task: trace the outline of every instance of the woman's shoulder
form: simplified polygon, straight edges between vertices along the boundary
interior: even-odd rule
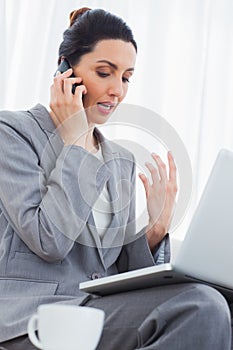
[[[15,124],[19,123],[19,118],[26,114],[26,111],[21,111],[5,110],[1,110],[0,113],[0,123],[12,124],[13,123]]]
[[[0,113],[0,123],[3,124],[13,127],[17,129],[21,127],[19,126],[25,126],[25,124],[33,123],[33,120],[30,110],[1,110]]]
[[[39,118],[37,118],[37,115],[43,115],[45,120],[46,118],[46,114],[49,116],[48,112],[45,107],[39,104],[37,104],[37,105],[30,109],[26,110],[1,110],[0,113],[0,128],[8,127],[17,132],[23,133],[24,135],[28,134],[30,135],[34,133],[38,132],[38,128],[40,125]],[[40,119],[43,120],[43,118]]]

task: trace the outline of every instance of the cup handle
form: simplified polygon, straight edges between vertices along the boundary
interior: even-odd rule
[[[34,314],[29,320],[27,328],[28,336],[30,340],[37,348],[42,349],[42,345],[37,336],[36,335],[35,331],[37,330],[38,316],[37,314]]]

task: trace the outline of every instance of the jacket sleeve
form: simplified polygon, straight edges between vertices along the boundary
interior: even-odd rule
[[[22,132],[8,123],[1,120],[0,125],[0,167],[1,171],[0,182],[0,206],[4,215],[13,229],[28,247],[36,254],[46,261],[51,262],[63,259],[73,247],[74,242],[83,230],[92,207],[109,176],[108,169],[98,159],[79,146],[64,147],[55,161],[50,173],[46,175],[43,167],[41,158],[27,133]],[[44,158],[49,157],[45,150]]]
[[[154,259],[156,264],[160,264],[167,263],[170,261],[170,238],[168,233],[167,233],[163,240],[162,240],[153,253]]]

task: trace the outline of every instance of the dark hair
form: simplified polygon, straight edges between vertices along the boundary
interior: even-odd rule
[[[120,18],[102,9],[81,8],[81,9],[71,12],[70,17],[70,26],[63,34],[63,41],[59,48],[59,59],[58,64],[60,64],[62,58],[66,58],[70,64],[72,66],[77,64],[83,55],[93,51],[95,46],[100,40],[111,39],[119,39],[127,42],[131,42],[137,53],[137,45],[135,41],[131,30],[125,22]]]

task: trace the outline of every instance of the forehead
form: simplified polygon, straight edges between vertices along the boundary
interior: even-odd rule
[[[112,62],[120,68],[126,70],[130,68],[134,68],[136,59],[136,50],[131,42],[125,42],[121,40],[114,40],[103,40],[98,42],[95,47],[93,51],[83,56],[79,64],[88,63],[98,63],[99,60],[104,60]]]

